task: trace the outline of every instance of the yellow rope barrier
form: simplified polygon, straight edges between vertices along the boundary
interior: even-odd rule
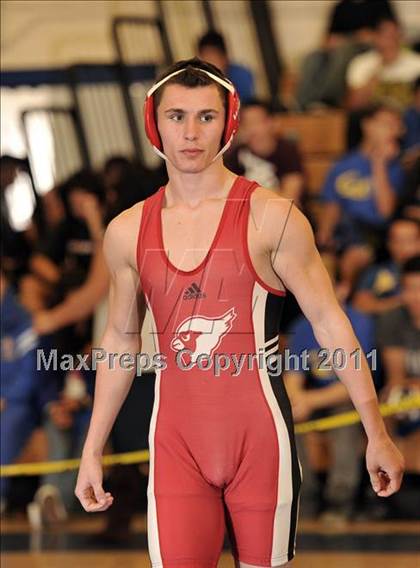
[[[345,413],[303,423],[296,425],[295,430],[296,433],[301,434],[313,431],[323,431],[350,425],[360,422],[360,417],[356,410],[345,412]],[[380,405],[380,409],[382,416],[386,417],[404,411],[414,410],[420,408],[420,393],[402,398],[398,403],[384,403]]]
[[[52,473],[60,473],[69,470],[79,469],[80,459],[71,459],[49,462],[44,462],[6,465],[0,466],[0,477],[8,477],[20,475],[40,475]],[[360,417],[356,410],[344,413],[295,425],[295,433],[302,434],[312,431],[324,431],[354,424],[360,422]],[[137,451],[103,456],[102,460],[103,466],[108,466],[120,464],[146,463],[149,459],[149,452],[146,450]],[[380,405],[380,410],[383,417],[388,416],[405,411],[420,409],[420,393],[403,398],[399,403],[385,403]]]

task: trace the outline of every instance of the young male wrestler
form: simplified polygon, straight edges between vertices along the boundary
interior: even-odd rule
[[[150,311],[157,351],[164,356],[165,365],[156,371],[155,402],[149,431],[150,469],[148,492],[148,540],[153,567],[216,567],[222,549],[225,525],[229,531],[237,567],[285,566],[294,556],[301,474],[295,444],[290,406],[281,375],[267,364],[271,355],[278,355],[279,322],[286,288],[295,295],[321,346],[332,351],[341,348],[349,354],[361,348],[347,319],[339,305],[315,245],[309,222],[293,203],[224,168],[222,156],[236,130],[239,102],[234,88],[215,67],[195,59],[176,63],[148,93],[145,109],[146,131],[156,150],[166,159],[169,183],[113,220],[106,230],[104,248],[111,275],[110,310],[102,346],[108,352],[135,354],[139,350],[138,335],[146,305]],[[75,492],[87,512],[105,511],[114,498],[102,488],[101,454],[110,429],[132,383],[134,372],[118,367],[112,370],[104,363],[99,366],[93,412]],[[404,462],[384,428],[366,359],[362,356],[360,370],[350,356],[346,367],[338,373],[359,412],[368,438],[367,465],[375,492],[385,497],[399,490]],[[243,366],[238,374],[231,361],[237,356],[257,353],[257,364]],[[216,356],[227,356],[225,368],[217,374],[212,364]]]

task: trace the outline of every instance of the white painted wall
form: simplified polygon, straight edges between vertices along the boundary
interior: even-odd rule
[[[130,0],[54,0],[1,0],[1,35],[2,69],[59,67],[85,62],[111,63],[115,57],[111,41],[111,22],[113,17],[124,15],[155,15],[155,3],[151,0],[134,1]]]
[[[1,59],[3,69],[59,67],[82,62],[113,62],[114,56],[110,33],[112,18],[119,15],[135,15],[152,16],[156,14],[156,6],[153,0],[1,0]],[[273,16],[273,24],[283,56],[289,65],[295,66],[304,54],[318,45],[334,0],[270,0]],[[180,58],[192,55],[197,37],[206,27],[198,0],[165,0],[163,4],[175,56]],[[252,50],[240,40],[240,31],[248,27],[247,10],[242,8],[243,0],[215,0],[216,19],[224,31],[232,28],[231,49],[236,58],[245,59]],[[408,36],[412,38],[420,35],[420,3],[416,0],[395,0],[394,4]]]

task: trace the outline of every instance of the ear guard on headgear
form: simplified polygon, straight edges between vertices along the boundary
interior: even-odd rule
[[[198,67],[193,68],[205,74],[228,90],[228,103],[226,115],[226,122],[222,142],[222,147],[214,159],[215,160],[228,149],[237,130],[239,125],[239,119],[240,99],[234,86],[229,80],[223,79],[208,71]],[[153,93],[172,77],[186,70],[183,68],[170,74],[154,85],[151,88],[147,93],[144,105],[144,116],[145,132],[155,151],[162,159],[167,159],[163,151],[162,143],[156,123]]]

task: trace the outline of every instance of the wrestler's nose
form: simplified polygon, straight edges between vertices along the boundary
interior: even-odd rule
[[[188,116],[187,116],[184,122],[184,138],[189,141],[193,141],[197,139],[198,138],[199,124],[195,117],[192,115]]]

